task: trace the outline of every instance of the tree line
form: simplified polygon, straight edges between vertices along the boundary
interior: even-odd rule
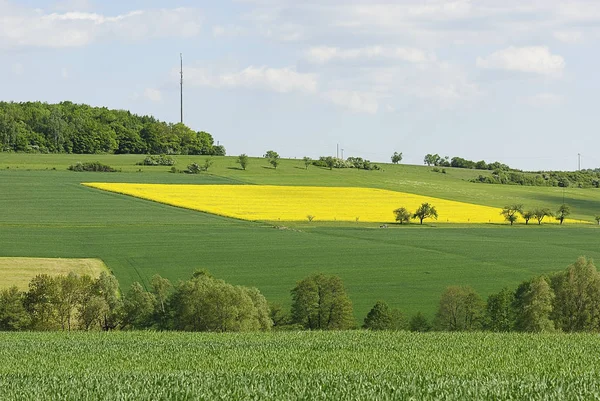
[[[162,122],[151,116],[139,116],[123,110],[116,110],[66,102],[51,104],[36,102],[17,103],[11,102],[0,102],[0,151],[8,152],[96,154],[101,153],[130,154],[180,154],[203,155],[225,155],[225,147],[215,144],[211,134],[201,131],[197,132],[180,123],[176,124]]]
[[[205,271],[197,271],[187,280],[174,284],[158,275],[151,278],[149,290],[135,281],[126,293],[121,294],[117,280],[104,272],[97,279],[72,273],[64,276],[39,275],[32,279],[26,292],[14,287],[0,291],[0,331],[107,330],[166,330],[220,332],[286,330],[347,330],[360,328],[354,317],[352,303],[340,278],[336,275],[314,274],[299,281],[291,291],[291,308],[287,309],[278,304],[269,304],[258,289],[233,285],[215,278]],[[437,312],[431,321],[420,311],[408,319],[399,309],[390,307],[385,301],[378,301],[363,320],[362,328],[371,330],[452,331],[476,331],[483,330],[499,332],[517,331],[528,332],[555,331],[573,332],[580,331],[600,331],[600,274],[591,260],[582,257],[563,271],[550,275],[531,278],[513,289],[507,288],[489,296],[486,301],[469,286],[449,286],[441,295]]]

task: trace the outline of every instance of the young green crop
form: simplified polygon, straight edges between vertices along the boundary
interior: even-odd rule
[[[417,399],[421,400],[508,399],[595,399],[600,393],[600,370],[594,350],[600,346],[598,335],[525,335],[521,334],[449,333],[416,334],[400,332],[358,332],[312,332],[257,334],[205,334],[137,332],[60,334],[56,333],[0,333],[0,396],[1,400],[102,399],[284,399]]]

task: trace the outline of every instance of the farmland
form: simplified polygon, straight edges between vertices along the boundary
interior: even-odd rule
[[[449,399],[596,399],[600,393],[600,371],[593,350],[600,346],[598,335],[548,335],[457,333],[414,334],[410,333],[316,332],[259,334],[123,333],[36,333],[0,334],[0,394],[4,400],[31,399],[291,399]]]
[[[344,280],[353,303],[357,319],[361,319],[379,298],[409,314],[420,310],[431,316],[441,293],[448,284],[471,285],[483,296],[536,275],[561,270],[582,254],[599,260],[600,254],[597,245],[597,227],[593,225],[516,225],[496,224],[474,225],[430,224],[420,227],[414,224],[382,230],[374,223],[338,222],[299,222],[287,224],[289,229],[272,229],[279,223],[246,222],[183,209],[84,187],[81,182],[118,182],[164,184],[235,184],[305,185],[382,188],[496,207],[515,202],[555,209],[562,201],[563,189],[474,184],[466,181],[476,171],[449,169],[447,174],[434,173],[427,167],[386,165],[383,171],[332,171],[310,167],[307,171],[300,161],[284,160],[278,170],[263,168],[264,160],[252,159],[248,171],[237,170],[234,158],[217,158],[208,174],[190,175],[168,173],[169,168],[136,166],[141,156],[91,155],[40,155],[0,154],[0,228],[2,232],[0,255],[7,257],[74,258],[97,258],[103,260],[125,289],[135,280],[147,285],[151,276],[158,273],[174,281],[187,278],[198,268],[208,269],[215,276],[236,284],[258,287],[268,300],[289,305],[289,290],[303,277],[316,272],[337,274]],[[591,222],[600,209],[600,191],[566,188],[564,198],[573,208],[573,217]],[[65,171],[67,166],[76,162],[99,160],[124,171],[120,173],[77,173]],[[199,157],[177,156],[178,166],[183,166]]]
[[[102,271],[106,271],[106,267],[101,260],[89,259],[63,259],[57,258],[53,259],[43,258],[12,258],[0,257],[0,289],[8,288],[12,286],[16,286],[21,290],[26,290],[31,279],[41,272],[51,275],[66,275],[73,272],[79,275],[88,275],[95,278],[99,276]]]

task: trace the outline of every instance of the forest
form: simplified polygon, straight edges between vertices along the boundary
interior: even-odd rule
[[[101,153],[118,154],[173,154],[196,155],[225,155],[225,148],[221,145],[215,145],[212,135],[203,131],[197,132],[180,123],[175,124],[162,122],[151,116],[139,116],[124,110],[112,110],[105,107],[97,107],[69,102],[62,102],[58,104],[50,104],[39,102],[16,103],[12,102],[0,102],[0,151],[7,152],[95,154]]]

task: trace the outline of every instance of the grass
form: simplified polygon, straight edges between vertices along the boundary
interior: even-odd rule
[[[389,229],[379,229],[377,224],[296,222],[288,230],[272,228],[280,223],[252,223],[192,211],[84,187],[81,182],[100,181],[105,182],[227,184],[238,182],[244,173],[236,170],[224,177],[215,174],[229,171],[224,162],[234,164],[230,159],[219,159],[222,165],[209,175],[169,174],[167,168],[149,168],[140,173],[133,170],[128,173],[79,173],[57,170],[34,170],[29,168],[41,166],[38,156],[68,164],[72,160],[95,160],[95,156],[15,155],[0,155],[0,165],[6,165],[7,159],[21,158],[29,163],[0,169],[0,257],[66,258],[95,258],[103,260],[114,273],[125,290],[134,280],[146,285],[156,272],[174,281],[189,278],[195,269],[205,268],[218,277],[233,283],[258,287],[269,300],[289,305],[291,289],[297,281],[314,272],[337,274],[344,280],[354,304],[356,318],[360,321],[379,298],[409,314],[422,311],[432,316],[441,293],[448,284],[471,285],[484,296],[536,275],[561,270],[583,255],[600,260],[597,226],[477,225],[458,226],[453,224],[400,227],[392,224]],[[99,156],[100,160],[117,167],[139,160],[139,156]],[[296,161],[286,161],[277,171],[262,169],[263,182],[288,169],[301,175],[307,172],[290,166]],[[329,175],[329,170],[314,169],[307,174],[314,183]],[[341,174],[376,177],[387,172],[332,172]],[[458,180],[454,187],[468,186],[477,189],[497,188],[491,185],[464,183]],[[598,193],[593,190],[572,190],[574,195],[593,198]],[[346,178],[344,185],[366,183]],[[424,170],[420,174],[429,175],[427,168],[405,167]]]
[[[428,334],[353,332],[313,332],[258,334],[208,334],[133,332],[109,333],[0,333],[0,398],[4,400],[34,399],[39,400],[186,399],[273,399],[284,400],[307,399],[315,400],[330,399],[342,400],[369,399],[387,400],[408,399],[430,400],[503,399],[545,400],[550,399],[597,399],[600,394],[600,370],[594,350],[600,346],[600,337],[593,334],[524,335],[519,334],[461,333],[434,333]]]
[[[72,259],[28,258],[0,257],[0,289],[16,286],[21,290],[26,290],[31,279],[41,272],[50,275],[66,275],[72,272],[82,275],[88,275],[92,277],[98,277],[102,271],[106,271],[108,269],[101,260],[95,259]]]
[[[547,207],[554,211],[565,201],[573,210],[572,218],[593,222],[596,215],[600,215],[600,189],[559,188],[551,187],[529,187],[472,183],[467,180],[481,175],[489,175],[490,171],[446,168],[447,174],[433,172],[431,167],[421,166],[383,164],[383,171],[363,171],[351,169],[331,170],[311,166],[306,170],[301,160],[284,159],[275,171],[264,158],[251,158],[247,171],[241,170],[235,161],[236,157],[213,157],[214,163],[209,172],[201,177],[167,173],[171,167],[136,166],[134,163],[143,161],[144,155],[37,155],[0,153],[0,170],[53,170],[63,170],[79,161],[84,162],[99,161],[130,174],[114,173],[112,179],[102,181],[121,182],[180,183],[196,183],[213,177],[219,183],[235,183],[277,185],[296,185],[380,188],[457,201],[501,208],[510,203],[523,203],[526,208]],[[177,162],[176,167],[182,170],[191,162],[203,163],[205,156],[173,156]],[[88,181],[99,181],[98,175]]]

